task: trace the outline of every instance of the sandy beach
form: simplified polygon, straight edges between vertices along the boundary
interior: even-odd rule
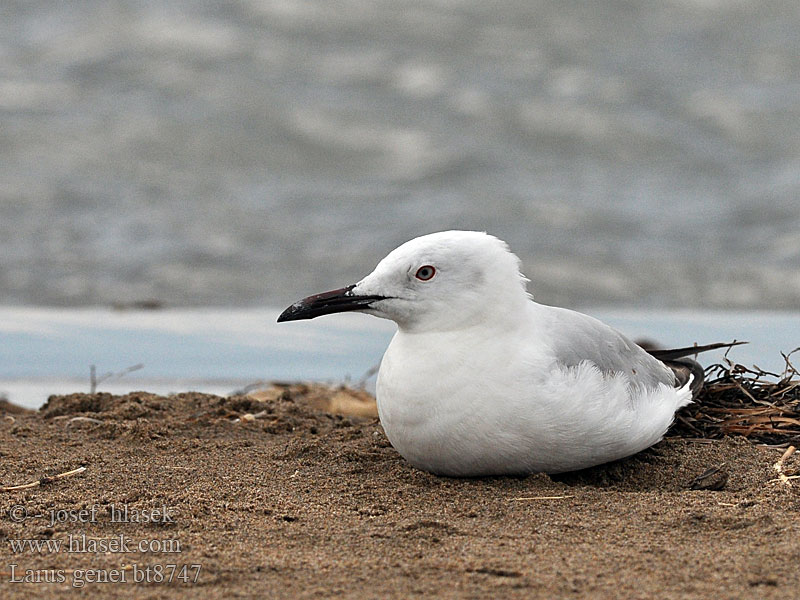
[[[648,598],[787,598],[796,594],[800,581],[794,558],[800,549],[800,495],[793,479],[781,480],[775,466],[786,450],[759,446],[744,439],[694,440],[671,437],[646,452],[620,462],[569,475],[456,480],[436,477],[412,468],[390,446],[365,394],[310,385],[275,387],[254,397],[220,397],[195,393],[166,397],[137,393],[119,397],[103,394],[54,397],[38,412],[4,406],[0,424],[0,589],[4,598],[59,597],[77,591],[92,598],[290,598],[327,597],[378,598],[422,595],[459,598],[503,597]],[[781,473],[790,477],[800,464],[797,454],[785,458]],[[335,415],[343,407],[366,416]]]

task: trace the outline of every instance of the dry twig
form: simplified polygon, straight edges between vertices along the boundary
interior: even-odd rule
[[[777,462],[772,466],[778,474],[778,478],[772,480],[769,482],[779,482],[790,487],[792,486],[791,480],[800,478],[800,475],[786,475],[784,468],[785,462],[796,450],[796,446],[789,446]]]
[[[45,476],[38,480],[24,484],[12,486],[4,486],[0,487],[0,491],[5,492],[27,489],[50,483],[56,480],[68,477],[82,473],[88,468],[84,466],[82,466],[75,469],[61,473],[52,477]]]
[[[558,496],[542,496],[522,497],[518,497],[510,499],[516,501],[525,501],[548,500],[555,500],[566,499],[576,497],[573,495],[560,495]]]
[[[782,353],[785,363],[784,373],[780,374],[771,373],[756,367],[748,368],[725,358],[724,363],[713,365],[706,369],[707,382],[696,401],[679,412],[671,434],[683,437],[717,439],[730,435],[742,435],[752,440],[768,444],[800,444],[800,374],[789,359],[799,348],[787,354]]]

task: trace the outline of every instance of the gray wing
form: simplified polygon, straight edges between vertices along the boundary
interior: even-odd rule
[[[635,382],[650,387],[656,387],[660,382],[673,387],[677,383],[675,374],[667,365],[649,354],[642,348],[611,327],[592,317],[570,310],[553,307],[548,307],[552,311],[549,323],[551,346],[558,363],[568,367],[575,366],[588,360],[604,373],[625,373]]]

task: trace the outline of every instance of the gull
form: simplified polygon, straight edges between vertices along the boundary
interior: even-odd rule
[[[376,387],[379,419],[391,444],[412,466],[441,476],[462,477],[564,472],[582,469],[630,456],[662,440],[678,409],[690,403],[703,385],[703,368],[686,356],[735,344],[714,344],[677,349],[647,351],[596,318],[571,310],[536,303],[526,289],[527,279],[520,273],[520,261],[502,240],[483,232],[445,231],[411,239],[387,255],[371,273],[355,284],[302,299],[283,311],[277,322],[308,319],[332,313],[359,311],[394,321],[398,328],[381,361]]]

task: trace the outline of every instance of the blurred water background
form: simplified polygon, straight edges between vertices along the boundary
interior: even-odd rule
[[[521,257],[537,300],[574,307],[596,306],[799,309],[800,293],[800,4],[795,0],[524,1],[440,0],[242,0],[214,2],[195,0],[3,0],[0,14],[0,304],[71,307],[155,300],[167,306],[284,306],[303,295],[356,281],[393,247],[420,234],[453,227],[486,230],[504,239]]]
[[[146,367],[120,380],[149,390],[228,389],[261,378],[359,378],[378,361],[392,326],[356,314],[277,328],[276,311],[303,296],[357,281],[396,245],[424,233],[453,228],[486,230],[507,241],[521,258],[537,301],[587,310],[634,336],[647,336],[672,346],[746,337],[753,345],[736,348],[735,359],[781,370],[783,352],[798,346],[800,296],[800,3],[795,0],[586,0],[582,1],[378,0],[169,0],[4,0],[0,5],[0,394],[36,407],[53,391],[87,391],[89,365],[118,373],[139,362]],[[167,307],[157,315],[107,309],[143,305]]]

